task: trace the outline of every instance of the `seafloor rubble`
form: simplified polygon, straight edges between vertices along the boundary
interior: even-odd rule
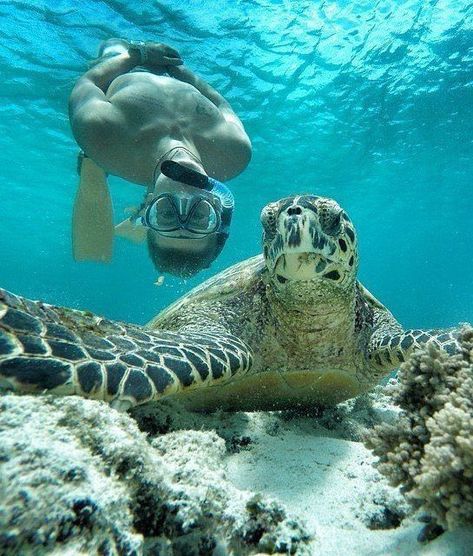
[[[215,432],[185,431],[170,432],[153,439],[140,431],[132,417],[119,413],[102,403],[73,397],[62,399],[8,395],[0,398],[0,554],[67,554],[137,555],[143,553],[163,556],[273,553],[306,554],[309,537],[300,521],[288,518],[283,508],[276,503],[237,489],[227,479],[221,465],[226,444]]]
[[[5,395],[0,398],[0,554],[53,554],[188,556],[240,556],[262,554],[340,554],[340,550],[353,554],[385,554],[394,546],[403,547],[399,554],[414,554],[417,525],[411,507],[371,465],[372,456],[358,440],[370,429],[370,446],[380,458],[379,470],[405,489],[410,499],[423,506],[437,522],[449,527],[473,523],[473,375],[472,368],[473,328],[462,332],[463,354],[451,358],[431,347],[415,355],[401,370],[399,385],[394,387],[395,400],[402,408],[401,415],[381,386],[373,393],[309,415],[292,412],[247,413],[198,415],[170,401],[136,408],[131,415],[116,412],[106,404],[74,397],[64,398]],[[459,540],[457,530],[454,538],[444,535],[438,540],[455,553]],[[265,497],[274,497],[308,522],[306,527],[298,517],[292,518],[282,505]],[[459,545],[468,546],[471,536]]]
[[[379,458],[378,470],[388,477],[392,485],[401,485],[408,498],[423,509],[442,527],[450,529],[460,526],[473,524],[473,327],[465,326],[462,330],[461,339],[462,353],[451,357],[430,344],[422,350],[415,353],[402,367],[398,375],[398,382],[393,388],[394,400],[402,409],[399,421],[393,424],[383,424],[376,426],[367,439],[367,444]]]

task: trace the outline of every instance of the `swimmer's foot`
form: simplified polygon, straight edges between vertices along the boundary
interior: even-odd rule
[[[93,67],[97,64],[115,56],[121,54],[128,51],[129,42],[124,39],[112,38],[105,41],[101,42],[98,50],[97,57],[89,61],[89,67]]]
[[[116,38],[110,38],[100,44],[98,52],[98,58],[103,58],[117,55],[128,51],[129,42],[124,39]]]
[[[126,239],[134,243],[145,243],[147,234],[146,229],[141,223],[133,219],[127,218],[115,226],[115,235]]]

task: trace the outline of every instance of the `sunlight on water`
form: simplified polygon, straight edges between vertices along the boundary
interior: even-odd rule
[[[0,2],[2,89],[0,152],[3,198],[0,224],[1,286],[26,296],[89,309],[116,318],[143,323],[165,305],[208,276],[234,262],[257,253],[260,248],[259,212],[266,202],[294,192],[312,192],[335,197],[350,214],[358,229],[361,253],[361,279],[406,326],[445,326],[472,319],[473,302],[471,286],[472,138],[471,108],[472,6],[462,2],[334,2],[284,1],[223,2],[217,9],[201,10],[202,2],[114,3],[28,2]],[[70,252],[70,215],[77,179],[75,167],[77,149],[70,132],[67,115],[67,99],[74,82],[95,56],[100,40],[113,36],[164,41],[177,48],[187,64],[226,96],[243,121],[253,142],[253,159],[247,170],[231,183],[237,202],[231,237],[224,252],[212,268],[186,283],[168,276],[161,288],[152,285],[158,278],[143,249],[118,240],[112,265],[74,264]],[[122,219],[124,208],[141,201],[141,189],[113,177],[112,184],[116,220]]]

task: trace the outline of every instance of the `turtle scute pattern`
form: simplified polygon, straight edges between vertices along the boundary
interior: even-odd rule
[[[413,351],[419,349],[424,348],[427,343],[431,343],[451,355],[460,353],[459,342],[460,331],[457,329],[410,329],[401,333],[392,335],[385,335],[381,337],[372,339],[370,355],[373,359],[373,363],[381,368],[391,364],[398,365],[404,362]]]
[[[385,309],[380,311],[379,303],[364,286],[360,286],[364,297],[374,309],[372,327],[368,350],[368,357],[375,373],[384,376],[386,370],[392,370],[407,360],[414,351],[424,348],[426,344],[431,343],[451,356],[461,352],[461,347],[459,343],[460,333],[460,328],[440,329],[410,329],[404,330],[393,318],[390,312]]]
[[[204,384],[218,383],[249,370],[252,360],[251,352],[243,342],[231,335],[213,331],[203,333],[189,332],[184,335],[178,333],[146,331],[138,326],[107,320],[83,311],[54,307],[40,302],[27,300],[0,289],[0,383],[23,392],[40,392],[46,390],[63,395],[74,394],[107,401],[121,408],[144,403],[187,389],[192,389]]]

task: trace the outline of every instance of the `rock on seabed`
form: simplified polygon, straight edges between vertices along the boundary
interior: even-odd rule
[[[126,414],[119,413],[103,403],[74,397],[62,398],[5,395],[0,400],[0,554],[66,554],[135,555],[146,554],[176,556],[271,553],[308,554],[309,537],[299,520],[288,518],[284,509],[277,503],[235,488],[226,478],[222,464],[226,444],[214,431],[180,431],[167,433],[153,439],[139,430],[135,421]]]

